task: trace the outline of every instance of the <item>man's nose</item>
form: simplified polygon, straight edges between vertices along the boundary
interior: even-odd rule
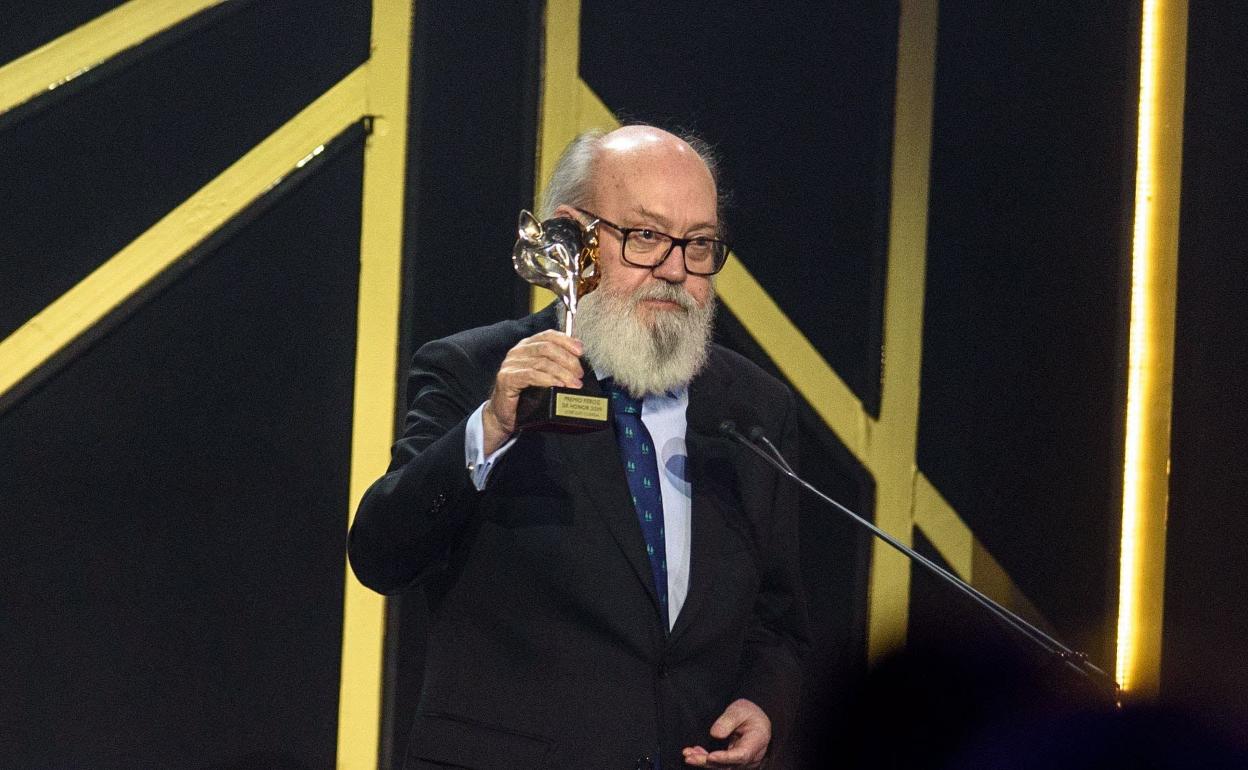
[[[657,277],[672,283],[683,283],[687,277],[684,248],[684,244],[673,244],[671,250],[661,264],[652,269],[652,273]]]

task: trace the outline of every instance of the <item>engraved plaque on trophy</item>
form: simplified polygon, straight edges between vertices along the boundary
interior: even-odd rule
[[[570,336],[574,333],[578,301],[597,286],[597,234],[595,226],[584,228],[575,220],[561,217],[540,222],[527,209],[519,214],[518,239],[513,250],[513,262],[516,272],[529,283],[548,289],[565,305],[563,331]],[[598,430],[607,426],[609,418],[607,397],[581,389],[554,386],[527,388],[521,393],[517,409],[517,429],[573,433]]]

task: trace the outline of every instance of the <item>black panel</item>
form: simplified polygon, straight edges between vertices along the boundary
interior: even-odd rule
[[[694,128],[722,151],[724,181],[734,197],[727,214],[731,242],[742,261],[873,413],[878,409],[881,271],[887,243],[888,200],[898,15],[896,3],[822,2],[786,3],[776,6],[711,2],[672,3],[637,0],[585,0],[581,10],[581,75],[611,110],[622,117]]]
[[[404,336],[400,357],[400,417],[406,411],[404,389],[411,352],[425,342],[461,330],[527,314],[529,287],[516,276],[510,259],[519,209],[533,207],[533,158],[536,140],[537,57],[542,1],[528,0],[522,3],[420,2],[416,6],[411,83],[411,107],[405,243]],[[388,601],[386,696],[380,766],[401,768],[423,676],[424,639],[428,613],[422,592],[414,591]]]
[[[1124,293],[1131,195],[1134,74],[1138,68],[1138,27],[1128,4],[1066,4],[1060,7],[986,0],[941,5],[937,61],[919,447],[919,465],[1021,588],[1073,646],[1086,649],[1096,662],[1105,663],[1114,607],[1109,597],[1116,562],[1126,311]]]
[[[0,338],[9,334],[249,150],[364,60],[368,56],[369,5],[331,0],[283,0],[226,7],[238,9],[116,70],[103,70],[101,80],[47,109],[37,111],[0,132],[0,157],[6,158],[0,188],[5,214],[0,220]]]
[[[414,259],[407,292],[414,298],[410,324],[414,346],[469,327],[527,313],[528,286],[517,279],[510,259],[519,209],[533,207],[533,160],[536,138],[537,41],[541,3],[532,0],[496,8],[490,4],[439,2],[419,5],[413,66],[413,161],[409,178],[410,210],[407,246]]]
[[[329,768],[334,766],[353,382],[363,146],[357,142],[318,171],[45,385],[0,418],[0,508],[7,523],[6,556],[0,564],[7,624],[2,689],[9,704],[5,764],[24,767],[210,767]]]
[[[1248,146],[1248,52],[1242,44],[1248,34],[1248,8],[1240,4],[1196,4],[1190,10],[1184,142],[1172,446],[1171,504],[1168,528],[1162,672],[1163,696],[1217,712],[1248,746],[1248,667],[1243,652],[1248,633],[1248,608],[1243,587],[1248,585],[1248,479],[1243,469],[1248,450],[1248,278],[1243,244],[1248,242],[1248,158],[1243,149]]]
[[[76,28],[111,9],[123,4],[125,0],[60,0],[50,3],[32,3],[27,0],[7,0],[0,4],[0,17],[3,21],[4,34],[0,36],[0,66],[25,54]]]

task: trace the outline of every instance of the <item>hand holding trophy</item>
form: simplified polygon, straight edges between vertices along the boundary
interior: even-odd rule
[[[540,223],[528,210],[522,210],[518,222],[518,239],[513,249],[513,264],[517,273],[528,282],[552,291],[565,307],[563,333],[573,336],[579,299],[597,287],[597,231],[593,223],[586,229],[570,218],[555,218]],[[580,389],[553,386],[527,388],[521,393],[517,409],[517,429],[571,433],[593,431],[606,427],[609,418],[607,397]]]

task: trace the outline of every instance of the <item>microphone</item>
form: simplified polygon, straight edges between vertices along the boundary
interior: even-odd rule
[[[1080,674],[1117,706],[1121,707],[1121,691],[1118,683],[1102,670],[1090,662],[1086,654],[1072,649],[1033,625],[940,565],[911,548],[863,517],[829,496],[796,474],[779,451],[766,436],[761,426],[753,426],[747,431],[749,438],[741,434],[732,420],[725,419],[719,424],[720,433],[736,441],[757,455],[782,474],[847,516],[856,523],[969,598],[1005,624],[1018,632],[1064,664]],[[768,451],[760,448],[760,444],[766,446]]]
[[[796,474],[785,458],[766,436],[761,426],[755,425],[748,430],[748,439],[737,430],[735,422],[729,419],[720,422],[719,429],[720,433],[727,436],[744,445],[756,452],[760,451],[756,445],[761,441],[772,455],[771,459],[764,455],[764,459],[774,465],[778,463],[783,466],[782,471],[796,478]]]
[[[748,433],[749,439],[755,443],[762,443],[777,461],[781,463],[788,472],[795,473],[783,455],[773,443],[766,437],[765,433],[761,427],[756,425],[751,428]]]

